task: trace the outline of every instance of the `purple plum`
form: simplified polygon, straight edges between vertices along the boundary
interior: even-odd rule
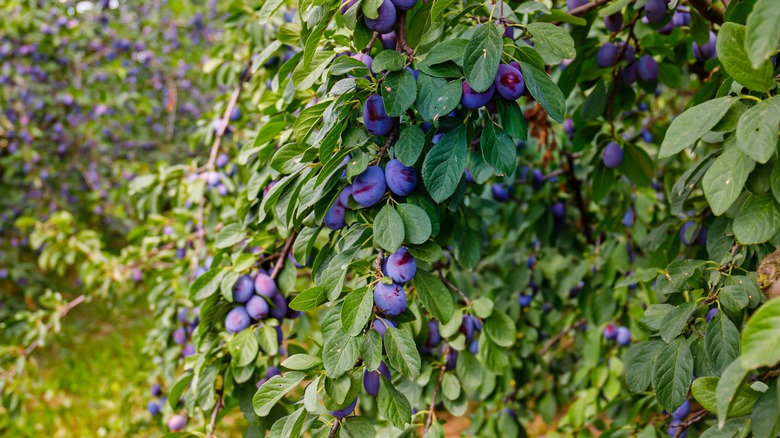
[[[395,283],[387,284],[380,282],[375,286],[374,293],[374,302],[379,311],[388,316],[395,316],[400,314],[406,309],[407,301],[406,295],[401,285]]]
[[[241,306],[237,306],[230,311],[226,316],[225,325],[226,330],[230,333],[236,333],[248,328],[251,322],[250,317],[245,307]]]
[[[382,97],[375,94],[371,94],[364,105],[363,118],[366,129],[370,134],[377,136],[385,136],[392,131],[394,123],[394,119],[388,116],[385,110],[384,103]],[[389,0],[385,0],[386,4]]]
[[[382,199],[387,187],[384,172],[380,166],[370,166],[353,180],[352,190],[352,197],[357,203],[364,207],[370,207],[376,204]]]
[[[387,274],[395,283],[404,284],[413,279],[416,273],[416,261],[406,248],[400,248],[400,249],[388,257],[386,266]]]
[[[254,320],[261,320],[267,317],[269,313],[269,306],[265,299],[258,295],[254,295],[246,302],[246,310],[249,316]]]
[[[504,98],[511,101],[516,100],[521,97],[525,89],[524,82],[524,78],[521,72],[516,68],[510,65],[505,64],[501,64],[498,68],[494,83],[499,94]]]
[[[462,98],[461,102],[464,107],[468,109],[477,109],[487,104],[493,96],[495,92],[495,85],[491,84],[489,88],[484,92],[480,93],[473,90],[469,85],[467,81],[464,81],[462,85]]]
[[[248,275],[241,275],[236,281],[233,286],[232,292],[233,294],[233,300],[238,303],[244,303],[248,301],[253,295],[255,290],[254,283],[253,279]]]
[[[606,167],[612,169],[616,168],[622,164],[624,152],[622,148],[618,144],[614,142],[609,142],[602,153],[602,161]]]
[[[385,169],[385,177],[388,189],[395,194],[401,196],[408,196],[414,189],[417,183],[417,175],[414,168],[405,166],[399,159],[393,159],[386,164]]]

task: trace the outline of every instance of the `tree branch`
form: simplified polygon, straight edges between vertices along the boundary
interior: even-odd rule
[[[579,16],[583,15],[592,10],[606,3],[611,0],[596,0],[571,10],[567,11],[568,14],[574,16]]]
[[[295,231],[293,230],[290,235],[281,252],[278,257],[271,273],[270,277],[275,280],[278,276],[283,266],[287,256],[294,242],[297,235]]]
[[[209,160],[206,166],[208,170],[213,171],[219,150],[221,145],[222,139],[229,125],[231,116],[236,106],[241,94],[243,88],[243,84],[250,79],[252,73],[251,62],[246,68],[239,80],[239,82],[232,94],[221,120],[220,126],[218,128],[210,153]]]
[[[453,283],[445,277],[440,273],[439,276],[441,280],[445,285],[459,294],[463,300],[466,305],[469,306],[471,305],[471,300]]]
[[[547,341],[544,346],[540,352],[540,356],[546,354],[549,349],[561,339],[570,331],[574,329],[580,328],[587,321],[584,319],[580,319],[572,324],[568,327],[563,330],[554,337]]]
[[[209,437],[215,437],[216,423],[219,410],[223,407],[223,394],[224,388],[222,388],[217,391],[218,393],[218,397],[212,412],[210,420],[209,429]]]

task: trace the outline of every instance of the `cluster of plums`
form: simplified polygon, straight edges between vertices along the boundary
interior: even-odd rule
[[[375,286],[373,295],[376,308],[382,313],[388,316],[396,316],[406,310],[407,300],[403,285],[412,280],[416,274],[417,268],[415,259],[406,248],[400,248],[399,250],[384,259],[383,272],[392,282],[387,283],[383,281],[379,281]]]
[[[153,384],[150,390],[151,396],[155,399],[149,401],[147,405],[147,411],[153,416],[158,415],[160,412],[163,404],[167,398],[163,393],[161,385],[157,384]]]
[[[617,326],[612,323],[608,323],[605,327],[603,331],[603,335],[605,339],[610,341],[615,340],[619,346],[626,346],[630,344],[631,340],[631,334],[630,330],[626,327],[622,326]]]
[[[189,322],[189,312],[187,308],[181,308],[178,313],[177,319],[181,326],[174,330],[172,337],[175,344],[179,345],[183,345],[181,355],[185,358],[194,354],[195,350],[194,345],[190,341],[192,334],[199,324],[199,310],[197,307],[193,310],[195,314],[193,321]]]
[[[325,215],[324,223],[329,229],[338,230],[346,225],[345,218],[346,210],[350,208],[349,201],[350,196],[360,207],[372,207],[380,201],[388,189],[395,195],[404,197],[410,195],[416,186],[417,182],[417,174],[414,168],[406,166],[398,159],[388,161],[383,170],[380,166],[370,166],[353,180],[352,184],[348,185],[343,189],[338,198]]]
[[[289,310],[287,300],[278,289],[275,280],[261,270],[254,274],[254,278],[250,275],[239,276],[232,288],[233,301],[238,304],[228,312],[225,321],[225,328],[230,333],[237,333],[246,329],[251,325],[252,321],[260,321],[269,317],[281,320],[288,316]]]
[[[482,92],[477,92],[464,80],[462,87],[462,97],[461,102],[464,108],[471,109],[477,109],[489,104],[496,92],[504,99],[510,101],[514,101],[520,98],[523,94],[525,90],[525,85],[524,78],[519,63],[513,61],[509,64],[500,64],[493,82],[488,89]]]

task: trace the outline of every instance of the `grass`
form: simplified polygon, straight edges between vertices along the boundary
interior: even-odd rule
[[[37,382],[31,385],[30,397],[26,403],[27,410],[24,416],[14,421],[10,436],[33,437],[47,436],[52,437],[108,437],[134,435],[154,435],[158,427],[145,412],[147,377],[154,366],[148,357],[141,353],[146,333],[152,321],[149,312],[140,302],[121,309],[111,309],[98,301],[77,306],[63,321],[63,331],[46,347],[39,349],[34,355],[37,365]]]

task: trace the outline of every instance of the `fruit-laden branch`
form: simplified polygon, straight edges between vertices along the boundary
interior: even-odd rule
[[[705,18],[714,23],[719,25],[724,23],[724,11],[720,6],[714,5],[708,0],[689,0],[689,4],[694,8]]]
[[[223,114],[220,125],[215,135],[214,142],[211,149],[207,166],[207,170],[212,171],[214,170],[217,157],[221,144],[222,139],[229,125],[231,116],[236,106],[241,94],[244,82],[248,82],[252,74],[252,66],[250,62],[244,70],[234,91]]]

